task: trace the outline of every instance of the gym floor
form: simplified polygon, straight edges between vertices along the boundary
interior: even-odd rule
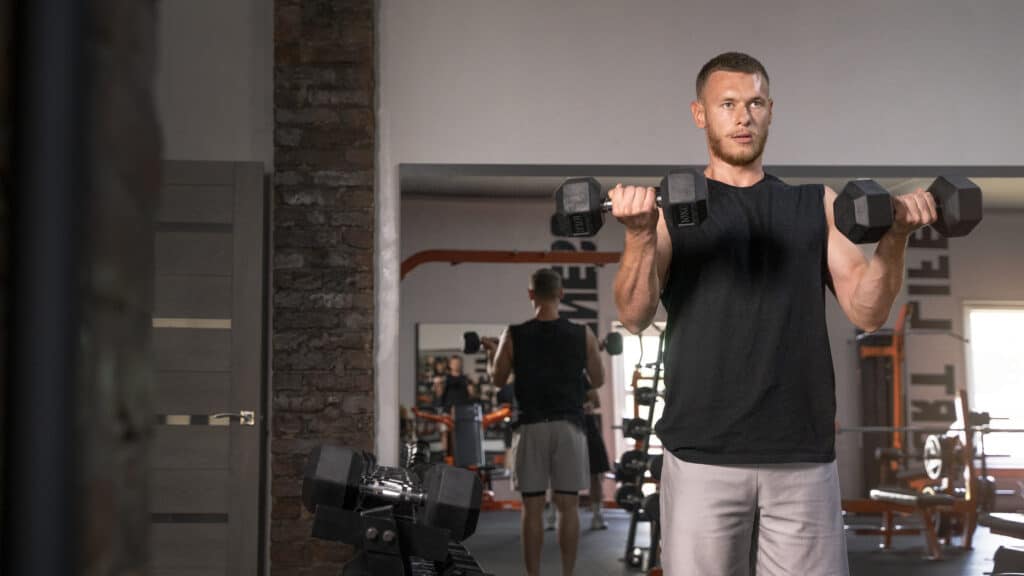
[[[922,536],[903,536],[895,538],[892,550],[882,551],[878,549],[879,537],[848,535],[848,545],[851,576],[978,576],[991,571],[993,553],[1000,545],[1019,546],[1021,541],[990,534],[986,528],[979,528],[975,534],[974,549],[967,551],[957,548],[945,548],[943,560],[932,561],[925,558]],[[465,544],[484,570],[497,576],[519,576],[523,573],[519,537],[519,511],[496,511],[482,513],[477,531]],[[606,510],[605,515],[610,529],[602,531],[589,531],[589,511],[581,511],[581,538],[576,573],[591,576],[641,575],[640,571],[626,566],[621,560],[624,554],[629,520],[627,513],[617,510]],[[560,573],[559,554],[555,531],[545,532],[542,566],[542,574],[555,575]],[[649,535],[645,524],[641,524],[636,543],[643,545],[648,542]]]

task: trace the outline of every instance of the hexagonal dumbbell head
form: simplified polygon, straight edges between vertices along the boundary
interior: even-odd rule
[[[625,484],[616,489],[615,500],[617,505],[623,509],[631,512],[642,504],[644,497],[643,493],[640,487],[632,484]]]
[[[649,423],[645,420],[641,418],[633,419],[623,418],[623,435],[628,438],[631,438],[637,441],[642,441],[647,439],[651,433],[651,428]]]
[[[603,199],[600,185],[595,178],[569,178],[555,191],[555,197],[557,214],[552,227],[566,236],[594,236],[604,224],[604,216],[602,207]]]
[[[706,219],[708,210],[707,206],[708,200],[707,183],[703,173],[693,170],[680,170],[671,170],[662,180],[660,186],[660,199],[665,220],[668,225],[681,227],[698,225]]]
[[[551,215],[550,222],[550,231],[553,236],[562,237],[569,236],[567,218],[561,214],[555,213]]]
[[[834,217],[836,228],[856,244],[877,242],[893,224],[893,208],[891,195],[875,181],[867,179],[849,181],[834,202]]]
[[[466,469],[439,464],[433,466],[425,472],[423,480],[423,489],[426,494],[426,503],[422,521],[425,525],[449,530],[452,538],[458,541],[466,539],[475,532],[480,511],[482,492],[482,484],[478,475]]]
[[[931,185],[928,190],[933,196],[937,205],[938,219],[932,226],[942,235],[946,237],[957,237],[966,235],[982,220],[982,194],[980,188],[967,178],[960,176],[940,176]]]
[[[658,492],[654,492],[644,498],[641,506],[648,518],[657,523],[660,519],[660,496]]]
[[[648,468],[649,462],[647,454],[641,450],[627,450],[621,457],[619,463],[619,475],[622,482],[630,482],[642,477]]]
[[[302,489],[302,501],[308,511],[315,512],[316,506],[321,504],[351,510],[357,505],[361,480],[366,464],[363,454],[351,448],[326,445],[313,448],[305,466]]]
[[[464,332],[464,343],[463,352],[467,354],[474,354],[480,351],[481,343],[479,335],[474,331]]]
[[[621,334],[617,332],[611,332],[606,337],[602,343],[604,349],[608,354],[613,356],[621,354],[623,350],[623,339]]]
[[[652,476],[655,480],[660,481],[662,473],[664,459],[663,458],[663,454],[650,455],[649,468]]]

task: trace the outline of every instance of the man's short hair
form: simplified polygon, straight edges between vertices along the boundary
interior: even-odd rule
[[[560,294],[562,290],[562,280],[560,275],[549,267],[535,271],[531,277],[530,287],[533,291],[535,300],[555,300],[560,298]]]
[[[765,68],[757,59],[747,54],[738,52],[726,52],[714,57],[701,68],[696,80],[696,96],[700,98],[704,87],[711,74],[716,71],[728,71],[759,75],[763,78],[766,88],[769,83],[769,78]]]

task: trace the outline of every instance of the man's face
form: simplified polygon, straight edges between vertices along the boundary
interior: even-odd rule
[[[462,368],[462,361],[461,357],[457,356],[453,356],[448,360],[449,371],[455,375],[461,374]]]
[[[696,125],[705,130],[712,155],[731,165],[740,167],[747,166],[761,158],[766,142],[771,118],[772,102],[768,94],[768,87],[760,75],[720,70],[712,73],[707,79],[700,98],[690,106]]]

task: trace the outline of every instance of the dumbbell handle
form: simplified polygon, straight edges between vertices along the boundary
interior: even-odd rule
[[[612,210],[613,204],[611,200],[605,200],[601,205],[602,210],[605,212],[611,212]],[[660,194],[656,196],[656,204],[660,207],[662,204],[662,200]]]
[[[425,504],[427,499],[426,494],[404,486],[384,482],[386,483],[376,483],[360,486],[360,492],[364,494],[387,500],[402,501],[407,501],[419,505]]]
[[[394,474],[405,472],[404,470],[385,467],[379,467],[371,474],[364,477],[359,487],[359,493],[390,501],[410,502],[417,505],[422,505],[426,503],[427,497],[425,493],[414,486],[407,479],[395,478]]]

